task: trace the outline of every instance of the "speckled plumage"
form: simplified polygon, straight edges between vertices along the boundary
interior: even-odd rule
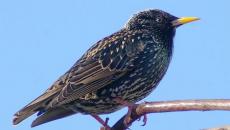
[[[87,95],[80,99],[78,99],[73,102],[68,106],[72,109],[76,109],[76,111],[80,111],[81,113],[94,114],[99,114],[110,113],[122,107],[123,106],[112,100],[115,98],[120,97],[124,100],[131,102],[136,102],[142,99],[148,95],[155,87],[159,82],[163,76],[167,69],[171,58],[172,50],[172,40],[168,41],[168,43],[164,44],[165,41],[160,41],[156,43],[152,40],[153,36],[150,31],[140,30],[131,31],[123,30],[106,39],[107,43],[103,40],[99,42],[98,46],[96,48],[92,48],[89,52],[94,52],[93,49],[99,50],[99,55],[94,55],[99,61],[102,67],[111,71],[115,73],[109,77],[104,78],[109,81],[108,85],[98,89],[97,91],[91,93],[91,97]],[[105,42],[106,44],[105,48],[99,46],[104,46]],[[108,82],[107,81],[103,81],[102,83]],[[166,49],[170,47],[170,50]],[[91,55],[90,53],[86,55]]]
[[[126,25],[126,26],[119,31],[99,41],[95,44],[75,63],[73,67],[62,76],[42,95],[26,106],[21,110],[15,114],[14,124],[17,124],[32,114],[38,111],[39,117],[33,122],[32,126],[34,126],[80,112],[86,114],[104,114],[113,112],[125,106],[118,103],[113,99],[117,98],[121,98],[122,100],[134,103],[146,97],[158,84],[164,75],[169,65],[171,59],[173,48],[173,39],[175,32],[175,28],[172,24],[172,21],[178,19],[178,18],[159,10],[147,10],[139,13],[133,16]]]

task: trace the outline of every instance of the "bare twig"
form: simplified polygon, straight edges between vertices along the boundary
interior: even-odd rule
[[[228,126],[224,126],[212,128],[201,129],[204,130],[230,130],[230,125],[226,125]]]
[[[201,100],[185,100],[169,101],[149,102],[148,103],[138,104],[134,107],[133,108],[130,117],[130,119],[127,124],[124,124],[124,120],[126,116],[125,114],[120,120],[115,123],[111,129],[112,130],[126,130],[134,121],[138,119],[142,116],[146,114],[153,113],[171,112],[182,111],[198,111],[223,110],[230,111],[230,99],[216,99],[210,100],[205,99]]]

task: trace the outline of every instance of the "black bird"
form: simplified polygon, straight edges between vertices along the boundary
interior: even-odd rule
[[[172,56],[173,48],[173,38],[177,27],[183,24],[197,20],[199,19],[195,17],[185,17],[179,18],[160,10],[147,10],[135,14],[122,29],[115,33],[102,39],[92,46],[77,62],[48,89],[40,96],[20,110],[14,115],[13,124],[16,125],[26,118],[37,112],[38,118],[32,123],[32,127],[54,120],[78,113],[89,114],[96,118],[97,118],[99,114],[105,114],[113,112],[125,107],[125,105],[116,101],[118,98],[125,102],[134,103],[144,98],[154,90],[166,72]]]

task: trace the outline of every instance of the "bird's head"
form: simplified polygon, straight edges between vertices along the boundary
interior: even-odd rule
[[[165,31],[172,31],[176,28],[183,24],[198,20],[198,18],[194,17],[185,17],[179,18],[172,15],[166,12],[160,10],[154,9],[156,10],[149,10],[140,12],[136,14],[130,19],[126,25],[126,28],[131,29],[146,29],[158,32],[162,32],[162,30],[165,34]]]

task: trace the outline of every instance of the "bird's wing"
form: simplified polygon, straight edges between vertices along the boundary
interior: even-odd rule
[[[58,96],[50,103],[52,107],[68,103],[84,96],[89,93],[94,92],[118,79],[134,68],[133,61],[139,52],[144,50],[139,46],[139,42],[134,42],[135,36],[131,34],[117,33],[100,41],[94,46],[71,68],[69,72],[68,83],[62,90]]]

